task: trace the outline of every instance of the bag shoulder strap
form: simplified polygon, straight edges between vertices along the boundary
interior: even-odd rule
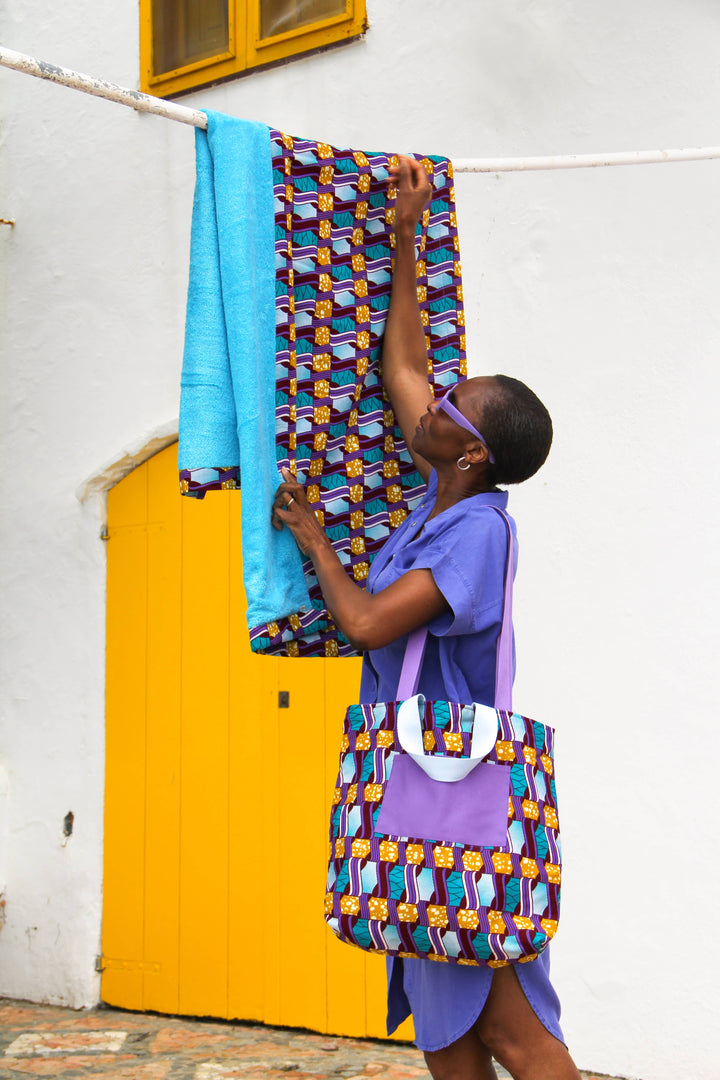
[[[503,610],[501,626],[497,644],[496,665],[495,708],[507,712],[512,712],[513,654],[513,630],[512,623],[513,589],[515,562],[513,536],[510,520],[506,512],[498,507],[489,507],[501,516],[505,524],[508,542],[503,597]]]
[[[513,654],[512,612],[514,567],[514,547],[512,531],[509,516],[500,508],[489,504],[487,508],[499,514],[505,524],[508,541],[503,594],[503,610],[501,627],[497,642],[495,696],[495,709],[512,712]],[[405,700],[416,695],[428,633],[428,626],[422,626],[411,632],[408,638],[398,685],[397,700]]]
[[[397,700],[406,700],[416,695],[429,628],[425,625],[416,629],[409,634],[398,684],[397,695]]]

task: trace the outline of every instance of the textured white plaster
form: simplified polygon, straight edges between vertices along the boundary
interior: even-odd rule
[[[7,840],[9,821],[8,801],[9,793],[9,778],[6,768],[0,762],[0,930],[4,920],[4,894],[7,882]]]
[[[717,360],[720,344],[720,162],[457,178],[471,373],[503,371],[523,377],[546,401],[555,419],[556,443],[544,472],[511,495],[522,546],[517,588],[518,706],[558,727],[558,772],[566,864],[563,919],[552,957],[567,1039],[581,1067],[650,1080],[716,1080],[715,1012],[718,947],[710,905],[720,885],[714,842],[719,563]],[[6,924],[0,930],[0,993],[79,1006],[97,1001],[102,876],[104,588],[101,499],[76,500],[79,484],[176,415],[194,168],[192,130],[10,72],[0,72],[6,150],[0,155],[1,215],[18,223],[0,232],[4,276],[0,570],[3,599],[0,758],[7,771]],[[591,1],[587,0],[368,0],[370,30],[360,43],[186,96],[183,102],[252,117],[295,133],[365,148],[443,152],[459,157],[629,150],[717,143],[719,8],[702,0]],[[1,37],[8,46],[133,87],[138,80],[137,7],[75,0],[56,8],[38,0],[6,0]],[[76,828],[63,848],[62,820],[72,809]]]

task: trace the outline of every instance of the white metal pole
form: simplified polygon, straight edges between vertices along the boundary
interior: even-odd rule
[[[42,61],[0,46],[0,65],[4,66],[96,96],[101,97],[131,107],[138,111],[152,113],[196,127],[207,128],[207,118],[202,112],[150,95],[109,83],[75,71]]]
[[[0,65],[45,79],[146,112],[201,128],[207,128],[207,120],[204,113],[157,97],[126,88],[4,48],[0,45]],[[587,168],[720,159],[720,146],[713,147],[571,155],[562,155],[514,158],[454,159],[453,164],[455,173],[472,173]]]
[[[454,172],[469,173],[587,168],[707,160],[720,158],[720,146],[714,147],[692,148],[571,155],[562,155],[519,158],[475,159],[453,159]]]

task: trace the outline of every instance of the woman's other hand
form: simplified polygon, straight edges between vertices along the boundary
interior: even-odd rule
[[[303,487],[288,469],[282,468],[284,482],[277,488],[272,510],[272,525],[280,531],[285,526],[289,527],[302,553],[310,557],[318,545],[329,544],[329,542],[312,508],[308,503]]]
[[[282,469],[284,482],[278,487],[273,505],[272,524],[278,529],[289,526],[302,552],[312,560],[325,603],[335,624],[358,651],[381,648],[417,627],[425,624],[447,608],[447,603],[429,569],[412,570],[377,595],[371,595],[351,578],[318,522],[312,507],[308,504],[303,487],[288,470]]]
[[[423,210],[430,200],[432,188],[424,165],[415,159],[405,156],[398,156],[398,166],[390,166],[388,183],[397,187],[397,196],[395,208],[395,231],[410,230],[414,234],[415,228],[422,215]]]

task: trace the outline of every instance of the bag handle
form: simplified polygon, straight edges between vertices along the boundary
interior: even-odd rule
[[[426,700],[423,694],[417,694],[402,702],[397,711],[396,728],[399,743],[403,749],[423,770],[431,779],[443,782],[454,782],[462,779],[483,760],[495,745],[498,728],[498,718],[494,708],[475,703],[470,756],[458,758],[428,755],[424,752],[422,724]]]
[[[498,637],[496,656],[495,709],[512,713],[512,663],[513,655],[512,632],[512,611],[514,568],[514,545],[509,516],[497,506],[486,507],[499,514],[505,524],[508,540],[508,545],[503,594],[503,612],[500,632]],[[428,632],[426,625],[411,632],[407,642],[396,697],[403,701],[416,695]]]

